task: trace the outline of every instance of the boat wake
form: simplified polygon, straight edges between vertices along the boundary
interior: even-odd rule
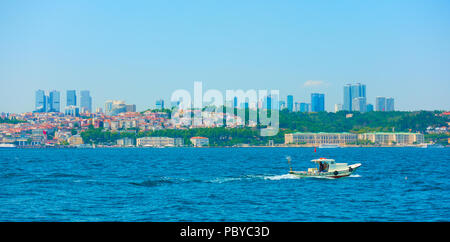
[[[266,180],[275,180],[292,179],[299,179],[301,178],[293,174],[283,174],[285,175],[281,175],[267,176],[263,178]]]
[[[294,174],[283,174],[281,175],[249,175],[237,177],[219,177],[212,179],[207,179],[203,180],[199,179],[179,178],[163,177],[156,178],[139,182],[130,182],[130,184],[138,186],[152,187],[157,186],[172,184],[177,184],[197,182],[204,183],[223,183],[244,181],[259,180],[268,180],[273,181],[291,179],[302,179]],[[337,178],[325,177],[312,177],[318,179],[335,179]],[[361,175],[353,174],[348,177],[361,177]]]

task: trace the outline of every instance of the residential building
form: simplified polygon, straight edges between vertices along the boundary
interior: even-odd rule
[[[136,141],[137,146],[144,147],[156,147],[175,146],[182,146],[184,142],[182,138],[159,137],[144,137],[142,138],[138,138]]]
[[[209,138],[203,137],[192,137],[190,140],[193,145],[194,146],[196,147],[209,146]]]
[[[348,133],[307,133],[297,132],[295,133],[285,134],[285,144],[308,144],[312,145],[329,144],[356,144],[358,136],[356,134]]]
[[[419,144],[424,143],[424,135],[420,133],[409,133],[399,132],[395,133],[383,132],[375,132],[373,133],[366,133],[360,134],[358,135],[358,139],[363,140],[367,140],[373,143],[377,144],[386,145],[390,145],[397,144],[404,145]]]
[[[71,105],[72,106],[67,106],[65,109],[65,115],[67,115],[77,117],[80,115],[79,107]]]
[[[83,143],[82,137],[79,135],[74,135],[70,137],[69,137],[67,141],[68,141],[68,143],[72,146],[82,145]]]
[[[123,138],[117,140],[117,145],[126,147],[130,147],[135,145],[135,139],[127,137]]]

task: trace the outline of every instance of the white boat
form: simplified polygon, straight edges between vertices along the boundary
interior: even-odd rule
[[[335,144],[323,144],[319,145],[319,148],[340,148],[340,146]]]
[[[361,167],[361,163],[351,164],[353,165],[348,165],[348,163],[336,163],[334,159],[330,159],[322,158],[310,160],[315,163],[319,167],[313,168],[308,168],[308,171],[294,171],[292,170],[290,157],[287,157],[290,168],[289,173],[298,176],[302,178],[312,177],[319,178],[339,178],[348,176],[355,172],[357,168]]]
[[[424,144],[424,145],[420,147],[424,148],[444,148],[444,146],[440,144]]]
[[[0,143],[0,148],[15,148],[17,147],[13,144],[7,143]]]

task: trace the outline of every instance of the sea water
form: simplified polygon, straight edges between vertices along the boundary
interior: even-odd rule
[[[3,148],[0,153],[0,221],[450,221],[450,149],[396,148],[347,148],[327,149],[301,148],[167,148],[163,149],[141,148],[51,149],[25,149]],[[334,179],[299,178],[288,173],[287,156],[291,156],[294,170],[304,170],[315,165],[309,160],[323,157],[346,163],[362,163],[361,167],[350,177]]]

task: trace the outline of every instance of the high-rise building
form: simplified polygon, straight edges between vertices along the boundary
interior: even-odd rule
[[[312,93],[311,96],[311,111],[314,112],[320,112],[325,111],[324,104],[325,103],[324,98],[324,94],[316,93]]]
[[[333,111],[337,112],[342,111],[343,106],[341,105],[343,104],[335,104],[335,110]]]
[[[48,102],[48,111],[51,112],[60,112],[60,92],[55,90],[54,90],[49,93]]]
[[[295,112],[299,112],[300,110],[300,102],[295,102],[294,106],[294,110]]]
[[[82,111],[82,112],[86,112],[91,113],[92,111],[92,99],[88,90],[82,90],[84,91],[80,91],[80,107]]]
[[[136,105],[134,104],[129,104],[131,105],[126,105],[126,112],[136,112]]]
[[[262,108],[264,109],[268,109],[266,110],[272,109],[272,99],[271,95],[267,95],[269,96],[265,96],[262,101]]]
[[[301,102],[300,104],[299,102],[299,111],[302,112],[310,112],[311,110],[311,104],[307,103],[305,103]]]
[[[366,112],[366,98],[364,97],[356,97],[358,98],[354,98],[352,104],[352,111],[357,111],[362,113]]]
[[[65,109],[65,115],[74,116],[79,116],[79,108],[76,106],[70,105],[72,106],[67,106]]]
[[[35,93],[35,112],[46,112],[47,110],[47,103],[48,99],[43,90],[37,90]]]
[[[286,102],[282,100],[280,100],[279,103],[279,109],[282,110],[286,108]]]
[[[352,107],[354,97],[355,98],[363,97],[366,98],[366,85],[359,83],[355,83],[357,84],[348,84],[344,86],[344,91],[343,110],[349,111],[353,111],[354,110]]]
[[[74,90],[67,90],[66,95],[66,106],[77,106],[77,102],[76,91]]]
[[[396,110],[394,108],[394,98],[388,97],[390,98],[386,98],[386,111],[392,111]]]
[[[287,98],[287,107],[289,112],[292,112],[294,109],[294,102],[293,97],[292,95],[288,95]]]
[[[367,104],[366,107],[366,111],[369,112],[370,112],[374,111],[374,106],[371,104]]]
[[[156,109],[161,110],[165,109],[164,108],[164,100],[162,99],[158,100],[156,102]]]
[[[376,97],[376,101],[375,108],[376,111],[386,111],[386,98],[384,97]]]

